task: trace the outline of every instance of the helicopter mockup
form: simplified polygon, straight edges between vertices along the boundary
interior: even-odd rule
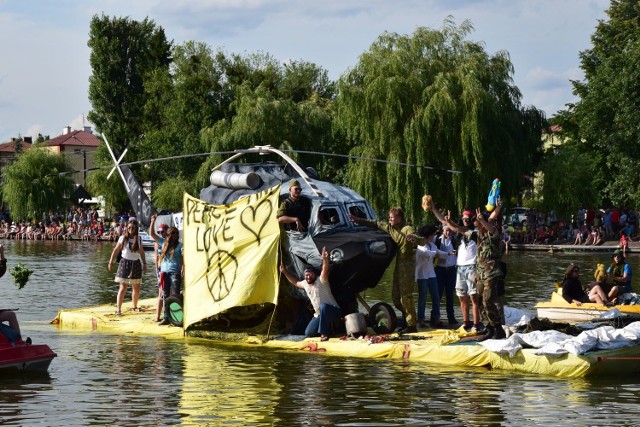
[[[290,272],[300,278],[304,277],[304,269],[309,266],[319,268],[321,264],[320,252],[326,247],[332,261],[329,280],[333,294],[345,315],[359,312],[358,299],[368,311],[369,323],[377,333],[387,333],[396,330],[396,313],[391,306],[382,302],[369,307],[358,293],[377,285],[396,253],[396,246],[387,233],[352,223],[348,215],[371,219],[377,218],[374,210],[364,198],[351,189],[320,180],[313,169],[299,165],[283,152],[270,146],[257,146],[249,149],[236,150],[230,158],[213,168],[210,178],[211,185],[201,190],[199,200],[215,206],[228,205],[261,192],[280,186],[280,202],[289,196],[289,182],[297,179],[302,189],[302,196],[309,201],[309,220],[304,232],[282,229],[280,235],[280,257]],[[215,330],[236,330],[256,326],[273,311],[273,306],[263,304],[253,307],[237,307],[201,323]],[[296,318],[308,307],[305,293],[281,280],[276,313],[281,332],[296,333]],[[151,203],[127,166],[120,165],[112,151],[112,156],[140,223],[148,227],[153,210]],[[176,215],[159,215],[156,223],[165,223],[182,228],[182,216]],[[262,161],[254,163],[241,163],[237,160],[253,155],[274,157],[281,161]]]

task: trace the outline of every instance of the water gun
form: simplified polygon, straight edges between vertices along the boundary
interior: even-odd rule
[[[490,191],[488,197],[487,205],[485,207],[488,212],[492,212],[495,208],[497,201],[500,197],[501,182],[499,178],[493,180]]]

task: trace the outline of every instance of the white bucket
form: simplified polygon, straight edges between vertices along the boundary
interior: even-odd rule
[[[367,329],[366,320],[364,314],[360,313],[353,313],[345,316],[345,323],[346,331],[347,335],[355,338],[367,335]]]

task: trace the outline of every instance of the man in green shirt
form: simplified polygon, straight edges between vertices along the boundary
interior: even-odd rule
[[[392,299],[395,306],[403,315],[405,319],[406,325],[399,333],[410,333],[417,332],[416,320],[416,309],[413,299],[413,295],[415,279],[415,249],[416,243],[411,242],[408,237],[414,233],[414,228],[404,222],[404,213],[402,208],[396,207],[389,210],[389,222],[370,220],[350,215],[349,218],[354,223],[372,228],[377,228],[389,234],[396,244],[398,248],[393,276]]]

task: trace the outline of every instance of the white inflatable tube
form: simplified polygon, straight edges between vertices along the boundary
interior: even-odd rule
[[[212,185],[232,189],[256,189],[260,184],[260,178],[255,172],[245,173],[227,173],[216,170],[210,174],[210,181]]]

